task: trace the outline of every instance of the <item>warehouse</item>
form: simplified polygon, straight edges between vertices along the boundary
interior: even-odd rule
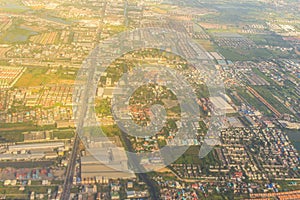
[[[38,150],[47,149],[49,152],[49,150],[53,150],[60,147],[64,147],[64,143],[62,142],[53,142],[49,143],[37,143],[31,144],[13,145],[9,146],[8,149],[9,152],[14,152],[23,151]]]
[[[225,113],[229,114],[227,113],[236,113],[235,109],[226,101],[221,97],[210,97],[210,101],[212,102],[214,110],[217,112],[220,112],[225,114]]]
[[[128,159],[124,149],[116,147],[112,147],[110,148],[95,148],[89,149],[89,153],[81,158],[81,173],[82,180],[95,179],[97,176],[99,180],[104,178],[105,179],[120,179],[118,178],[126,179],[126,178],[130,179],[135,177],[134,173],[128,169]]]

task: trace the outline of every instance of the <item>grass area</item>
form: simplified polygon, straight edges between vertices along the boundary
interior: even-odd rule
[[[274,57],[271,51],[267,50],[268,49],[257,48],[247,49],[243,49],[237,48],[237,49],[222,47],[218,47],[219,52],[223,55],[226,59],[234,61],[247,61],[264,60],[268,60]]]
[[[54,165],[56,163],[53,161],[23,161],[25,162],[19,161],[21,162],[15,161],[6,162],[8,161],[4,162],[0,162],[0,168],[4,168],[11,167],[19,169],[26,168],[37,168],[41,167],[42,168],[46,167],[50,167]]]
[[[175,9],[169,6],[170,5],[158,4],[160,5],[155,5],[151,6],[151,8],[155,13],[166,14],[166,13],[171,11]]]
[[[0,123],[0,130],[1,132],[22,131],[24,132],[29,131],[36,131],[51,130],[55,129],[55,126],[53,125],[38,126],[31,123],[11,123],[13,124]]]
[[[201,40],[197,39],[199,40],[195,40],[207,51],[215,51],[215,47],[213,43],[209,40],[203,40],[205,39]]]
[[[281,36],[274,33],[272,34],[267,34],[251,35],[247,36],[258,45],[262,45],[277,46],[286,47],[290,47],[290,44],[287,42],[283,40]]]
[[[282,114],[289,113],[287,114],[292,114],[290,110],[282,103],[277,99],[275,98],[273,94],[276,93],[276,89],[271,86],[253,86],[253,90],[254,89],[269,103],[275,108]],[[252,106],[253,106],[264,113],[265,114],[269,116],[273,115],[273,113],[259,100],[253,95],[245,88],[237,88],[237,91],[240,96],[244,99]]]
[[[265,14],[261,9],[263,5],[259,2],[255,1],[234,1],[218,2],[205,0],[201,2],[205,2],[206,6],[210,6],[216,8],[217,8],[218,12],[217,14],[213,14],[207,15],[200,19],[206,22],[225,24],[249,23],[260,23],[262,20],[259,19],[265,19]]]
[[[253,72],[260,77],[264,79],[269,83],[272,85],[277,85],[271,78],[267,76],[262,72],[258,69],[256,68],[255,68],[251,70],[253,71]]]
[[[127,30],[127,27],[122,25],[117,26],[113,25],[105,25],[105,30],[109,30],[111,32],[116,34],[119,33],[123,32]]]
[[[38,86],[43,85],[51,81],[51,77],[46,75],[47,70],[49,70],[46,68],[36,67],[30,67],[32,68],[27,68],[26,72],[23,75],[18,81],[15,85],[15,87],[23,87]]]
[[[249,60],[246,57],[237,52],[232,49],[227,48],[223,48],[219,47],[218,49],[221,54],[228,60],[235,61],[244,61]]]
[[[27,199],[29,198],[29,195],[24,193],[23,191],[19,191],[19,187],[10,187],[4,186],[6,187],[1,187],[0,190],[0,194],[4,194],[10,197],[6,198],[9,199],[24,199],[22,198]]]
[[[227,26],[226,27],[218,28],[213,28],[207,29],[207,33],[209,33],[211,35],[215,35],[227,33],[234,34],[234,33],[238,33],[239,29],[237,28],[235,28]],[[224,24],[223,26],[225,26]]]
[[[78,69],[72,68],[59,68],[55,74],[53,74],[59,78],[59,79],[70,80],[75,80],[76,78]]]
[[[237,91],[239,95],[240,96],[252,106],[256,108],[262,112],[266,115],[268,116],[272,116],[273,114],[267,107],[254,96],[245,88],[236,88]]]
[[[44,85],[52,83],[58,84],[57,83],[63,82],[63,80],[75,80],[77,71],[73,69],[65,68],[60,68],[55,72],[48,72],[49,68],[45,67],[27,67],[27,69],[20,79],[19,79],[15,85],[15,87],[31,87]],[[69,72],[73,72],[71,74],[67,73]]]
[[[96,113],[101,115],[102,117],[106,116],[110,116],[111,115],[111,111],[110,110],[111,104],[109,100],[107,99],[97,99],[95,103],[96,103],[95,109]]]
[[[0,123],[0,127],[1,129],[5,128],[9,128],[24,127],[32,127],[33,125],[33,123],[29,122],[24,122],[22,123]]]
[[[96,127],[98,126],[86,127],[84,129],[84,134],[82,135],[88,135],[92,137],[109,137],[120,136],[121,134],[121,132],[118,126],[116,125],[112,125],[110,126],[106,126]]]
[[[192,146],[188,148],[188,149],[180,158],[175,161],[176,164],[199,164],[204,166],[215,165],[219,163],[219,161],[214,154],[214,151],[210,152],[205,158],[201,159],[199,158],[199,154],[200,146]]]
[[[110,126],[102,126],[101,128],[107,137],[121,136],[120,135],[121,133],[119,127],[116,125],[112,125]]]
[[[226,93],[231,99],[235,105],[240,106],[241,106],[241,102],[239,100],[234,94],[235,94],[235,90],[233,89],[226,89]]]
[[[51,188],[52,192],[53,191],[57,190],[57,186],[44,186],[46,187],[40,186],[33,186],[29,187],[25,187],[25,191],[23,192],[28,193],[33,192],[33,191],[38,194],[47,194],[49,188]]]
[[[199,127],[200,131],[205,133],[209,130],[208,129],[206,125],[203,121],[200,121],[199,123]]]
[[[0,132],[0,141],[1,143],[12,142],[23,142],[24,140],[24,135],[20,132],[12,131],[14,132]]]
[[[74,131],[69,131],[70,130],[66,131],[55,131],[53,132],[53,136],[54,138],[63,139],[70,139],[74,137]]]
[[[234,61],[255,61],[266,60],[282,58],[289,58],[293,57],[294,53],[292,52],[284,52],[280,50],[271,50],[264,48],[254,48],[246,49],[240,48],[220,47],[216,47],[218,50],[226,59]],[[253,41],[259,45],[279,46],[286,47],[290,47],[285,43],[287,42],[283,41],[281,37],[277,36],[272,36],[271,38],[255,40]],[[251,38],[249,39],[253,39],[253,37]]]
[[[298,99],[299,97],[296,91],[297,86],[293,83],[289,81],[285,81],[284,86],[281,86],[279,85],[273,80],[268,76],[262,72],[258,69],[255,68],[254,70],[253,68],[253,72],[270,83],[270,86],[262,86],[260,87],[264,88],[269,91],[268,94],[272,93],[272,97],[276,100],[278,101],[274,96],[281,99],[283,102],[288,97],[292,99]],[[285,105],[280,106],[285,108],[281,108],[282,111],[286,112],[291,114],[290,110],[288,110],[285,106]]]
[[[210,97],[210,95],[209,90],[207,86],[203,84],[199,84],[195,86],[196,90],[196,93],[198,98],[206,98]]]
[[[273,94],[274,94],[273,90],[275,90],[274,88],[267,86],[253,86],[254,89],[263,97],[275,108],[282,114],[286,114],[285,113],[289,114],[293,114],[289,109],[285,107],[285,105],[275,98]]]

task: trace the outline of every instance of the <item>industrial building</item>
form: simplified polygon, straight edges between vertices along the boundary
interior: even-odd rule
[[[13,152],[23,151],[40,150],[44,150],[44,149],[49,151],[52,150],[62,147],[63,147],[66,145],[62,142],[50,142],[48,143],[38,143],[30,144],[14,145],[10,145],[8,148],[8,152],[15,153]]]
[[[113,179],[128,179],[135,178],[135,174],[128,168],[128,159],[124,148],[120,147],[117,147],[113,144],[108,145],[107,141],[102,143],[104,144],[92,145],[93,147],[87,149],[87,154],[81,158],[81,175],[82,181],[89,180],[95,180],[97,181]],[[106,147],[100,147],[104,145]],[[96,143],[101,143],[100,141]]]
[[[210,97],[210,101],[211,101],[213,105],[213,109],[217,112],[226,114],[235,113],[236,113],[236,111],[226,100],[221,97]]]

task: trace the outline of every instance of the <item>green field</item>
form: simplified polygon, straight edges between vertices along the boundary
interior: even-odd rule
[[[67,131],[54,131],[53,134],[53,138],[62,139],[69,139],[73,138],[75,134],[74,135],[74,131],[70,130],[65,130]]]
[[[272,85],[277,85],[271,78],[267,76],[262,72],[259,70],[259,69],[255,68],[251,70],[257,75],[266,80],[266,81]]]
[[[205,158],[201,159],[199,158],[199,154],[200,146],[192,146],[188,148],[188,149],[183,155],[174,162],[177,164],[199,164],[203,166],[205,169],[205,167],[209,167],[209,165],[217,165],[219,162],[219,160],[217,159],[215,154],[214,151],[210,152]]]
[[[235,61],[248,61],[267,60],[272,59],[274,56],[272,52],[266,49],[259,48],[245,49],[238,48],[234,49],[235,48],[218,47],[219,52],[228,60]]]
[[[51,77],[46,75],[47,69],[48,68],[35,67],[37,68],[33,67],[31,68],[27,68],[26,72],[23,75],[15,85],[15,87],[23,87],[38,86],[43,85],[51,81],[52,78]]]
[[[207,51],[215,51],[216,48],[214,44],[209,40],[201,39],[197,39],[196,41]]]
[[[253,106],[263,113],[268,116],[272,116],[273,113],[260,101],[254,96],[245,88],[236,88],[237,91],[240,96],[252,106]]]
[[[273,34],[269,34],[251,35],[246,36],[253,41],[258,45],[263,45],[276,46],[287,47],[291,47],[291,45],[287,42],[282,39],[282,37],[274,33]]]
[[[271,87],[267,86],[253,86],[254,89],[264,98],[275,108],[282,114],[292,114],[290,110],[282,103],[274,97],[274,93],[275,89]]]
[[[40,86],[48,84],[55,83],[53,84],[63,83],[64,79],[71,83],[76,78],[76,74],[77,70],[68,68],[60,68],[54,73],[50,73],[48,72],[49,68],[47,67],[27,67],[27,69],[25,72],[15,85],[15,87],[29,87]],[[69,74],[66,72],[70,72],[70,71],[74,73],[73,74]]]
[[[11,132],[1,132],[0,135],[0,141],[1,143],[12,142],[23,142],[24,140],[24,136],[21,132],[13,131]]]

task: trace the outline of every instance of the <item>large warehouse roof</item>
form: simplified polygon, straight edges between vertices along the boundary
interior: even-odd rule
[[[234,113],[236,112],[234,108],[225,100],[221,97],[210,97],[210,101],[211,101],[214,107],[217,111],[221,111],[225,113]]]
[[[63,142],[53,142],[51,143],[39,143],[29,144],[15,145],[9,146],[9,151],[17,151],[28,150],[45,149],[53,149],[65,146]]]

